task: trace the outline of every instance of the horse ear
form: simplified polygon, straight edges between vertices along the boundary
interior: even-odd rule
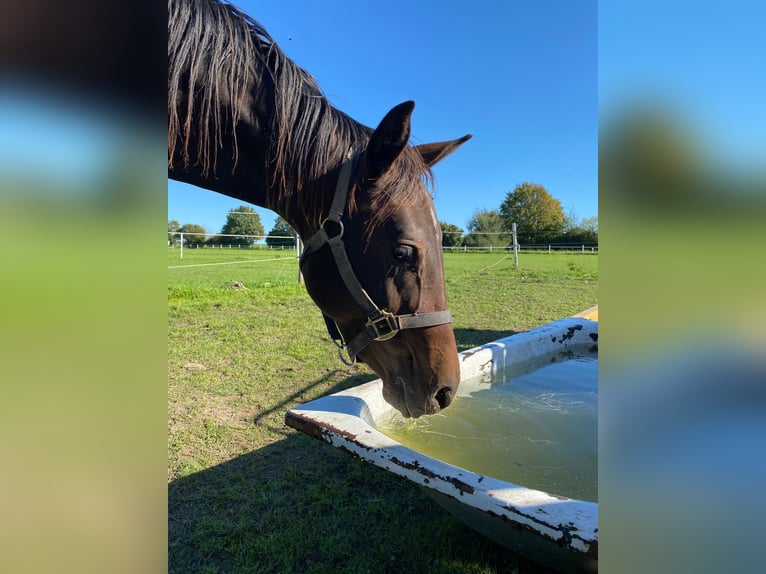
[[[367,154],[368,176],[372,178],[376,178],[383,174],[393,163],[406,147],[409,141],[411,128],[410,118],[415,105],[414,101],[406,101],[396,106],[389,111],[371,136],[368,146]]]
[[[442,142],[436,142],[414,146],[414,149],[420,153],[425,163],[430,167],[432,166],[450,154],[472,137],[471,133],[460,138],[454,140]]]

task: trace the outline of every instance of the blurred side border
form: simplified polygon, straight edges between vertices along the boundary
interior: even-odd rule
[[[766,357],[763,353],[766,318],[764,247],[766,204],[766,116],[763,112],[766,90],[761,70],[766,47],[757,23],[764,19],[764,8],[756,2],[706,3],[601,3],[599,9],[599,186],[600,254],[599,505],[600,569],[605,572],[751,572],[763,569],[758,526],[766,508],[766,462],[761,453],[766,437]]]
[[[0,21],[0,260],[3,280],[0,284],[0,360],[4,393],[0,406],[0,447],[7,471],[0,476],[0,501],[6,525],[0,545],[5,570],[17,572],[146,572],[166,569],[166,280],[164,259],[156,247],[163,240],[166,215],[165,115],[166,9],[162,3],[32,0],[7,6]]]

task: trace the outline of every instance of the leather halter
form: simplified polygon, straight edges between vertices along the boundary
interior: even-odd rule
[[[321,223],[319,230],[312,235],[304,245],[304,250],[300,260],[301,267],[308,256],[320,250],[325,245],[329,246],[338,271],[347,290],[358,307],[367,316],[367,322],[361,331],[346,342],[334,320],[324,314],[329,334],[339,349],[339,357],[345,363],[352,366],[356,361],[356,357],[371,341],[383,341],[393,338],[400,330],[428,327],[451,323],[453,318],[448,310],[433,312],[396,315],[384,309],[380,309],[365,290],[356,276],[350,262],[343,242],[344,228],[342,220],[351,186],[351,177],[359,160],[359,156],[352,157],[352,149],[349,150],[341,168],[329,214]],[[350,360],[346,360],[342,354],[346,350]]]

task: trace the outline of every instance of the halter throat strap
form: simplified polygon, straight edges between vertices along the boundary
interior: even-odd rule
[[[329,334],[339,348],[339,356],[343,362],[350,365],[356,363],[356,357],[371,341],[384,341],[393,337],[402,329],[422,328],[451,323],[453,318],[448,310],[433,312],[396,315],[377,306],[361,284],[353,270],[343,243],[344,228],[342,220],[348,201],[348,194],[351,188],[351,178],[359,161],[359,156],[353,156],[350,148],[340,171],[330,210],[317,231],[306,241],[300,263],[301,267],[308,256],[318,251],[326,245],[330,247],[331,253],[337,269],[346,288],[357,306],[367,316],[367,322],[361,331],[346,342],[334,320],[324,314]],[[343,355],[343,350],[347,351],[349,361]]]

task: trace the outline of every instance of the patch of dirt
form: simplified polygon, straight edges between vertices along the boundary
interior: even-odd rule
[[[211,420],[217,424],[240,427],[241,426],[251,426],[253,417],[255,414],[252,407],[245,406],[240,402],[242,398],[242,394],[234,394],[236,395],[225,396],[208,399],[206,404],[202,409],[200,418],[206,418]]]
[[[182,368],[186,370],[192,371],[207,370],[207,368],[204,364],[192,362],[183,365]]]

